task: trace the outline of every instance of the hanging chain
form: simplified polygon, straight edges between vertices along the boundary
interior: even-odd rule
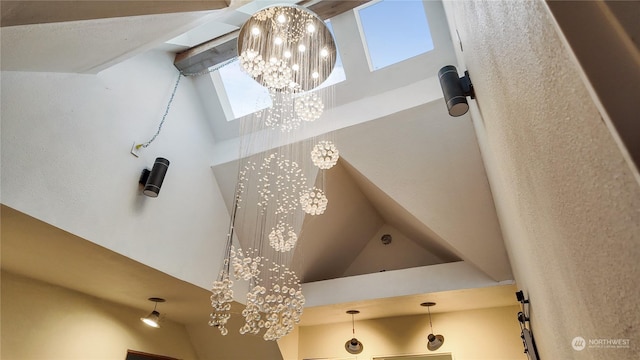
[[[209,68],[203,71],[195,73],[188,73],[180,72],[173,88],[172,92],[157,130],[155,134],[151,138],[151,139],[144,143],[135,145],[135,149],[147,148],[157,137],[160,133],[162,129],[164,123],[168,114],[177,91],[178,86],[182,77],[193,76],[199,76],[211,73],[220,69],[230,64],[238,58],[234,57],[216,66]]]
[[[165,121],[170,108],[176,93],[178,86],[183,75],[180,72],[175,84],[172,92],[161,121],[156,132],[151,139],[144,143],[136,145],[136,149],[147,148],[156,138],[159,134]]]
[[[199,76],[211,73],[220,69],[230,64],[239,58],[236,56],[228,60],[215,66],[209,68],[205,70],[195,73],[186,73],[182,72],[183,77],[184,76]]]

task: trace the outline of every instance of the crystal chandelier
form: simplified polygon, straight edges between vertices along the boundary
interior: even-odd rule
[[[307,9],[293,5],[268,7],[254,14],[241,28],[238,39],[238,51],[241,68],[258,83],[267,88],[272,99],[272,107],[242,119],[240,127],[240,162],[223,267],[213,285],[211,299],[213,309],[209,324],[218,328],[223,336],[228,333],[226,325],[231,317],[234,280],[248,282],[247,301],[242,314],[245,323],[240,329],[240,334],[261,334],[265,340],[276,340],[292,331],[300,319],[305,302],[299,279],[294,270],[294,255],[305,216],[315,216],[323,214],[327,208],[328,200],[324,190],[323,172],[338,163],[339,151],[326,134],[302,141],[292,140],[292,133],[310,123],[321,119],[324,109],[332,103],[332,90],[325,88],[313,91],[327,79],[334,67],[337,53],[333,37],[323,21]],[[255,154],[253,150],[257,143],[269,150]]]

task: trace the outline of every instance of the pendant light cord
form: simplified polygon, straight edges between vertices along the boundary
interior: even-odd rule
[[[354,314],[352,314],[352,334],[355,338],[355,325]]]
[[[431,331],[432,335],[433,334],[433,330],[431,317],[430,310],[430,306],[427,306],[429,316],[429,320]]]

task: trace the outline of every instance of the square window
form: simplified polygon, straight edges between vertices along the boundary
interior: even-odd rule
[[[376,70],[386,67],[432,50],[434,47],[423,3],[419,0],[381,0],[360,8],[357,12],[361,29],[365,40],[371,70]]]
[[[239,59],[236,59],[227,65],[217,70],[222,83],[223,91],[218,88],[217,92],[224,108],[228,106],[230,107],[232,114],[227,114],[227,120],[231,121],[272,106],[272,102],[267,89],[262,86],[241,69]]]

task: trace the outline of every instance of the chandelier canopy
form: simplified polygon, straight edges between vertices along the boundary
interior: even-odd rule
[[[315,88],[325,81],[335,66],[336,58],[336,47],[332,36],[326,24],[316,15],[303,7],[293,5],[268,7],[254,14],[241,28],[238,39],[238,49],[242,68],[258,82],[270,90],[294,92],[308,91]]]

